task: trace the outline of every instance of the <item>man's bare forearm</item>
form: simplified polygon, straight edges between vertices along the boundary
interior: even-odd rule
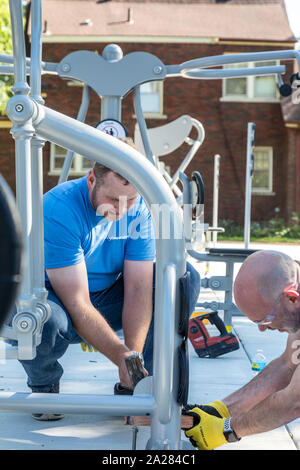
[[[82,303],[73,306],[69,311],[69,313],[75,328],[81,337],[96,349],[107,357],[118,366],[119,366],[124,354],[130,350],[122,343],[122,342],[101,314],[92,304]]]
[[[268,431],[290,422],[295,419],[300,417],[300,366],[298,366],[295,371],[288,385],[284,388],[270,395],[247,412],[233,417],[231,423],[233,428],[239,437],[255,434]]]
[[[275,392],[282,389],[288,385],[290,381],[294,371],[287,367],[287,364],[283,356],[281,356],[269,363],[257,376],[244,386],[223,400],[230,412],[231,416],[235,416],[246,412]]]
[[[130,289],[130,291],[125,293],[123,311],[123,327],[125,343],[128,348],[135,351],[142,352],[149,329],[152,316],[152,287],[145,288],[141,287],[134,289]]]

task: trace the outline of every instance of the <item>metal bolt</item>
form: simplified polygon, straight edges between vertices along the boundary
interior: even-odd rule
[[[155,66],[153,70],[154,74],[161,74],[162,70],[162,67],[160,66]]]
[[[71,70],[71,66],[68,64],[66,63],[62,65],[62,71],[65,72],[69,72]]]
[[[24,320],[22,321],[21,321],[20,325],[22,329],[24,329],[28,328],[28,322]]]
[[[213,280],[211,283],[211,284],[213,288],[217,288],[220,287],[220,281],[216,280]]]
[[[17,104],[15,107],[16,112],[22,112],[24,108],[25,107],[21,104]]]

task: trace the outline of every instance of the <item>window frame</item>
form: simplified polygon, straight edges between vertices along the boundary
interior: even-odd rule
[[[62,167],[59,168],[55,166],[55,158],[64,156],[56,153],[56,148],[62,149],[66,156],[67,150],[51,142],[50,143],[50,166],[49,175],[60,175],[62,171]],[[69,173],[70,176],[82,176],[86,175],[89,169],[84,169],[83,166],[84,157],[76,153],[73,154],[74,169],[70,168]],[[93,166],[92,161],[91,163],[91,169]]]
[[[165,118],[167,117],[163,114],[164,104],[164,81],[162,80],[155,80],[146,83],[153,83],[151,82],[158,84],[159,88],[158,92],[159,98],[159,111],[157,112],[151,112],[143,111],[143,114],[145,118]],[[141,105],[142,103],[142,84],[140,87],[141,101]]]
[[[244,77],[236,77],[239,78],[246,78],[246,95],[226,95],[226,80],[230,80],[230,78],[222,78],[222,96],[219,101],[230,102],[237,102],[270,103],[280,103],[280,94],[278,88],[276,87],[276,97],[258,97],[254,96],[255,84],[255,79],[259,76],[255,75]],[[255,64],[257,64],[260,62],[266,62],[264,61],[259,61],[255,62],[249,62],[244,64],[249,68],[255,68]],[[275,65],[280,65],[280,60],[274,60]],[[229,64],[222,67],[224,68],[229,68],[233,65]]]
[[[273,147],[269,146],[254,146],[253,150],[254,158],[254,165],[255,163],[255,151],[268,151],[269,167],[268,184],[268,188],[264,188],[254,187],[253,184],[253,177],[252,180],[251,191],[252,195],[273,195],[275,194],[273,190],[273,161],[274,163]],[[253,175],[254,173],[255,169],[253,167]]]

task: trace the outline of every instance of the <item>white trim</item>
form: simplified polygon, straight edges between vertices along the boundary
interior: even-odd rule
[[[254,163],[255,161],[255,151],[261,151],[268,152],[269,165],[268,184],[268,188],[255,188],[253,185],[253,180],[252,183],[252,194],[255,195],[276,195],[273,191],[273,147],[263,146],[255,146],[253,150],[254,154]]]
[[[127,43],[131,42],[138,43],[166,43],[164,42],[173,43],[189,43],[218,44],[219,39],[215,37],[190,37],[182,36],[184,37],[176,36],[112,36],[114,35],[108,36],[72,36],[58,35],[52,36],[48,36],[44,35],[42,39],[43,43],[99,43],[114,42]]]
[[[230,96],[222,96],[220,99],[221,102],[239,102],[258,103],[280,103],[280,98],[253,98],[248,97],[244,96],[240,96],[240,97],[236,95],[232,96],[228,95]]]
[[[158,119],[165,120],[169,117],[167,115],[158,113],[143,113],[145,119]],[[133,113],[132,118],[137,119],[137,117],[135,113],[134,115]]]
[[[123,43],[130,42],[141,43],[139,42],[152,43],[163,43],[167,42],[172,43],[196,43],[239,46],[278,47],[282,47],[294,49],[297,42],[285,41],[275,41],[262,39],[256,41],[245,39],[228,40],[217,37],[198,37],[193,36],[189,37],[185,36],[133,36],[111,35],[102,36],[96,35],[87,36],[73,35],[53,35],[50,33],[45,33],[42,39],[44,43],[88,43],[119,42]]]

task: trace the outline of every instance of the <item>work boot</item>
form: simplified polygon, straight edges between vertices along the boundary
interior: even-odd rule
[[[133,395],[133,389],[124,386],[119,382],[115,384],[114,389],[114,395]]]
[[[35,413],[31,416],[35,419],[41,421],[55,421],[64,418],[64,416],[63,414],[53,413]],[[50,390],[47,392],[44,393],[60,393],[59,392],[59,383],[52,385]],[[33,391],[33,393],[43,393],[43,392],[37,392]]]

